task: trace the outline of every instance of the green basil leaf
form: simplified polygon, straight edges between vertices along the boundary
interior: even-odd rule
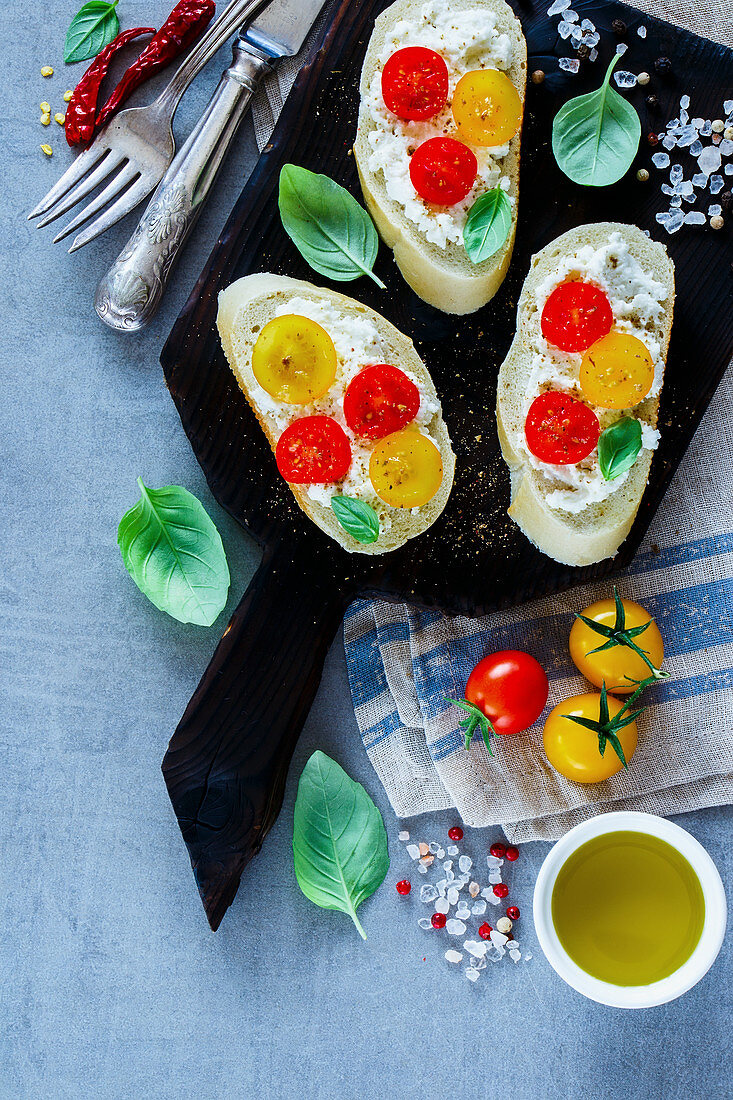
[[[598,90],[569,100],[555,116],[552,133],[552,148],[558,167],[575,183],[588,186],[606,186],[617,182],[630,167],[638,149],[641,132],[641,125],[637,112],[610,84],[611,73],[620,56],[615,54],[610,63],[602,85]]]
[[[280,173],[278,202],[283,227],[303,257],[315,271],[335,281],[352,281],[365,273],[384,290],[386,285],[372,271],[378,249],[378,236],[370,216],[351,194],[329,177],[292,164],[285,164]]]
[[[119,22],[115,9],[119,0],[88,0],[77,13],[72,20],[66,35],[63,58],[66,63],[74,63],[94,57],[119,34]]]
[[[214,524],[196,497],[181,486],[172,485],[150,490],[138,479],[142,499],[125,513],[119,525],[117,539],[125,567],[140,590],[158,608],[181,622],[207,626],[213,623],[225,605],[230,581],[230,575],[221,539]]]
[[[387,835],[380,813],[362,786],[351,779],[337,763],[320,751],[316,751],[307,762],[299,781],[294,813],[293,851],[295,872],[299,887],[308,899],[320,907],[349,914],[364,940],[366,935],[356,915],[357,907],[377,889],[384,879],[389,867]]]
[[[372,506],[366,502],[357,499],[344,496],[334,496],[331,500],[332,508],[340,525],[355,539],[361,543],[367,544],[375,542],[379,538],[380,528],[378,515]]]
[[[606,480],[614,480],[633,466],[642,447],[642,435],[640,421],[628,416],[622,418],[604,430],[599,437],[598,448],[599,463],[602,474]]]
[[[463,241],[471,263],[478,264],[494,255],[505,243],[512,225],[512,207],[507,195],[501,187],[496,187],[479,197],[472,205],[464,228]]]

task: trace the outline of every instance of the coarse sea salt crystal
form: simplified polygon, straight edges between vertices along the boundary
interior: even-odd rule
[[[572,25],[564,20],[562,20],[558,25],[557,29],[560,36],[563,40],[569,38],[572,29]]]
[[[504,860],[491,854],[486,857],[487,865],[490,869],[502,866]]]
[[[547,13],[550,17],[561,13],[570,7],[571,0],[554,0]]]
[[[724,171],[727,176],[733,176],[733,163],[729,163],[724,166]]]
[[[407,852],[413,860],[419,859],[420,855],[420,851],[418,845],[414,844],[408,844],[406,850]]]
[[[519,962],[521,958],[521,954],[518,950],[514,950],[510,949],[509,952],[510,957],[515,963]]]
[[[670,156],[665,152],[657,152],[652,155],[652,161],[655,166],[660,169],[668,167],[670,163]]]
[[[469,871],[473,865],[473,861],[470,857],[466,855],[462,855],[459,859],[458,863],[460,871],[465,873]]]
[[[477,958],[471,955],[469,960],[470,964],[473,968],[478,970],[485,969],[487,965],[485,958]]]
[[[673,185],[681,181],[683,177],[683,169],[681,165],[676,163],[671,166],[670,173],[670,179]]]
[[[708,215],[711,217],[718,216],[722,214],[722,206],[719,204],[711,204],[708,208]]]
[[[700,171],[709,176],[720,168],[721,162],[721,156],[719,147],[711,146],[707,146],[702,152],[698,158],[698,164]]]
[[[494,929],[491,930],[490,936],[492,944],[496,946],[501,946],[505,945],[508,941],[508,937],[502,933]]]
[[[681,97],[680,102],[680,107],[685,111],[690,105],[690,96],[685,94]]]
[[[437,859],[442,860],[446,854],[444,849],[439,847],[436,853]]]
[[[683,147],[691,146],[698,136],[695,127],[691,125],[686,125],[681,127],[676,136],[678,146]]]
[[[531,953],[526,953],[524,957],[524,962],[530,961],[533,957]]]
[[[581,30],[586,31],[595,31],[595,25],[590,19],[584,18],[581,23]]]
[[[477,958],[481,958],[486,954],[487,948],[487,943],[481,940],[477,941],[466,940],[463,944],[464,950],[468,952],[473,956]]]
[[[456,918],[464,921],[469,919],[471,915],[470,909],[465,903],[461,903],[457,908],[455,914]]]
[[[461,962],[463,958],[463,954],[455,949],[450,949],[445,952],[445,957],[448,962],[453,964],[457,964]]]
[[[708,178],[704,173],[697,173],[692,176],[692,182],[694,187],[700,188],[704,188],[707,186]]]
[[[706,224],[706,217],[701,211],[689,211],[684,216],[684,224],[690,224],[701,225]]]
[[[428,868],[428,866],[422,863],[420,863],[418,867],[418,872],[422,874],[427,874]]]
[[[575,74],[579,71],[580,61],[577,59],[566,58],[564,57],[559,59],[558,63],[561,70]]]
[[[480,972],[475,967],[469,966],[471,967],[466,968],[465,973],[466,978],[472,982],[476,982],[480,976]]]
[[[680,113],[680,123],[684,125],[689,123],[689,115],[688,110],[682,109]]]
[[[668,218],[664,224],[664,227],[669,234],[672,234],[680,230],[684,222],[684,216],[680,210],[676,210],[674,211],[670,211]]]
[[[424,884],[420,890],[419,898],[422,903],[430,903],[438,898],[438,891],[434,885],[430,884]]]
[[[454,857],[458,855],[459,851],[459,847],[452,845],[447,848],[447,852],[448,856]]]
[[[722,156],[729,156],[733,154],[733,139],[729,138],[724,138],[718,147],[719,151]]]
[[[595,47],[590,50],[589,57],[590,61],[594,61],[597,59],[598,55],[598,51]]]
[[[499,962],[505,956],[505,950],[503,947],[499,947],[492,945],[485,956],[490,962],[495,963]]]
[[[723,106],[726,113],[733,113],[733,99],[729,99],[724,102]]]
[[[464,922],[456,918],[451,918],[446,923],[445,927],[448,934],[454,936],[463,935],[466,930],[466,926]]]
[[[498,868],[489,872],[489,884],[497,884],[502,881],[501,876],[501,872]]]
[[[596,47],[600,41],[600,34],[596,31],[595,31],[585,33],[582,40],[584,44],[590,47]]]
[[[624,89],[629,89],[634,87],[637,82],[637,78],[635,74],[629,71],[623,70],[614,73],[614,80],[618,87]]]
[[[615,51],[617,55],[621,56],[627,52],[628,48],[627,44],[623,43],[619,43],[616,47],[616,51]]]
[[[571,40],[573,44],[577,47],[581,41],[583,37],[583,33],[579,26],[573,26],[571,33]]]
[[[671,151],[676,145],[676,139],[668,134],[661,139],[663,147]]]
[[[564,13],[564,18],[567,22],[572,23],[576,22],[579,18],[578,13],[571,8],[568,8]]]
[[[487,904],[485,900],[478,900],[473,904],[472,909],[472,913],[475,915],[483,915],[486,911],[486,906]]]
[[[459,898],[459,894],[458,890],[454,887],[450,887],[447,892],[447,900],[450,905],[454,905],[457,904]]]
[[[670,199],[670,207],[673,208],[677,207],[681,207],[682,203],[682,198],[679,196],[675,196]]]
[[[698,139],[691,144],[689,148],[690,154],[694,157],[698,156],[702,152],[703,146],[701,141]]]
[[[446,873],[452,869],[453,865],[453,860],[447,860],[442,864],[443,868]]]
[[[722,176],[718,174],[715,174],[710,176],[709,188],[711,195],[718,194],[722,189],[724,185],[724,180]]]
[[[705,122],[701,117],[696,117],[692,119],[692,124],[698,131],[704,126]]]
[[[700,136],[709,136],[712,132],[712,124],[711,120],[705,120],[700,128]]]
[[[444,915],[448,913],[450,909],[450,904],[446,898],[440,897],[435,900],[434,908],[436,912],[444,914]]]
[[[430,853],[437,855],[440,849],[437,842],[431,842],[428,847]]]
[[[421,929],[426,930],[432,929],[432,922],[430,918],[425,917],[418,919],[418,925]]]
[[[646,26],[642,24],[637,27],[637,35],[642,39],[646,38],[647,34],[647,30]]]
[[[398,840],[404,842],[408,841],[410,837],[409,831],[402,831],[398,832]]]

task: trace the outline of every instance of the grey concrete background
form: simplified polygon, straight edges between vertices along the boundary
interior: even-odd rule
[[[0,891],[0,1095],[9,1100],[272,1097],[334,1100],[439,1096],[509,1100],[569,1098],[671,1100],[730,1095],[724,1055],[730,1048],[730,949],[696,989],[676,1004],[633,1015],[595,1006],[564,986],[536,951],[530,964],[496,966],[474,988],[442,960],[445,943],[417,929],[418,900],[397,898],[392,884],[407,871],[395,821],[360,744],[350,705],[341,639],[331,649],[322,686],[294,759],[283,812],[217,935],[209,933],[158,767],[168,739],[259,559],[257,548],[212,500],[163,384],[158,351],[256,157],[251,127],[246,123],[159,315],[142,337],[120,338],[99,324],[90,303],[95,282],[132,230],[131,220],[72,258],[23,218],[71,159],[59,128],[38,126],[40,100],[60,110],[62,92],[79,77],[61,64],[62,37],[77,0],[52,0],[40,9],[5,0],[3,10],[4,184],[0,201],[3,306],[2,373],[2,711],[0,717],[2,887]],[[361,910],[370,939],[363,944],[345,917],[311,907],[294,883],[290,849],[295,778],[316,746],[331,754],[365,785],[385,815],[394,859],[386,884]],[[222,532],[233,576],[228,610],[212,630],[180,625],[161,614],[140,595],[122,568],[114,537],[120,516],[135,501],[138,474],[153,485],[179,482],[201,497]],[[730,883],[730,811],[686,815],[680,822],[705,843]],[[512,897],[522,909],[522,944],[532,950],[531,890],[546,845],[526,845],[513,873]],[[179,110],[178,132],[185,133],[205,103],[227,58],[226,50],[199,80]],[[163,20],[168,0],[120,0],[124,26]],[[410,825],[414,835],[439,838],[453,821],[448,815]],[[468,845],[477,855],[494,836],[476,834]],[[45,139],[55,148],[50,162],[38,150]],[[46,62],[57,68],[51,81],[38,75]]]

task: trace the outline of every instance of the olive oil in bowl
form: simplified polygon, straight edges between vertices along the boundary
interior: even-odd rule
[[[551,897],[552,920],[559,940],[570,958],[586,973],[602,981],[619,986],[641,986],[656,982],[674,973],[692,954],[704,929],[705,905],[701,883],[691,864],[670,844],[655,836],[633,831],[608,832],[589,840],[569,856],[557,874]]]

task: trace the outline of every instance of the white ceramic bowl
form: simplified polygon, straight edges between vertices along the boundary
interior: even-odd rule
[[[679,826],[661,817],[645,813],[624,811],[600,814],[574,827],[554,845],[542,864],[535,886],[533,908],[535,927],[540,944],[553,969],[572,987],[590,999],[605,1005],[622,1008],[646,1008],[666,1003],[688,991],[704,976],[718,955],[726,928],[726,898],[720,875],[711,857],[695,838]],[[616,831],[635,831],[656,837],[669,843],[685,857],[698,875],[704,896],[705,914],[703,929],[698,944],[686,962],[672,974],[660,981],[638,986],[618,986],[593,977],[580,968],[565,951],[554,928],[551,912],[552,893],[558,873],[570,855],[590,839]]]

